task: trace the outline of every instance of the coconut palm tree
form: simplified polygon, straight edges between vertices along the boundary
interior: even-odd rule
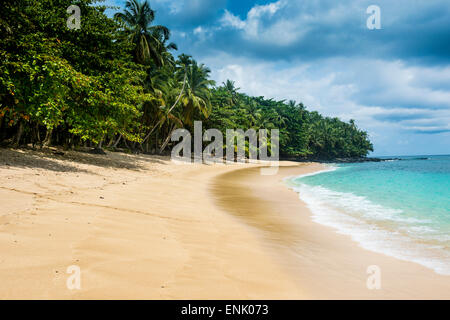
[[[143,139],[142,143],[145,143],[150,136],[155,130],[160,128],[167,120],[172,118],[171,115],[177,105],[185,92],[185,89],[187,85],[187,70],[193,61],[190,55],[181,54],[176,62],[175,72],[172,76],[163,72],[165,68],[160,69],[158,73],[162,77],[158,77],[153,81],[151,86],[153,91],[158,94],[165,97],[165,102],[160,106],[158,114],[159,119],[147,135]],[[177,85],[182,82],[181,88],[177,94],[174,94],[179,87]],[[172,105],[169,108],[167,102],[171,102],[174,100]],[[176,116],[176,120],[180,119]]]
[[[114,17],[123,23],[125,36],[135,45],[134,54],[136,62],[143,64],[149,64],[152,60],[156,66],[161,67],[168,59],[167,50],[178,49],[174,43],[167,43],[170,37],[170,31],[167,27],[160,25],[152,25],[155,18],[155,11],[151,9],[149,2],[146,0],[142,2],[138,0],[130,0],[126,2],[124,12],[115,13]]]
[[[222,83],[226,91],[227,91],[230,96],[230,103],[232,104],[236,104],[237,102],[237,93],[240,88],[236,88],[235,83],[236,82],[228,79],[227,81]]]
[[[162,152],[170,141],[170,136],[175,129],[188,125],[192,125],[196,113],[206,118],[208,117],[211,110],[211,102],[210,104],[211,94],[210,87],[214,85],[214,81],[208,79],[211,70],[202,64],[198,65],[196,61],[190,56],[182,54],[177,61],[177,68],[175,78],[170,81],[165,85],[160,87],[167,97],[171,96],[175,101],[171,107],[161,107],[163,113],[157,125],[161,126],[165,125],[168,128],[167,135],[159,151]],[[181,76],[183,76],[181,91],[175,95],[177,89],[176,82],[180,83]],[[183,108],[180,110],[175,108],[178,104],[180,101]]]
[[[198,112],[206,118],[208,117],[211,109],[210,101],[211,97],[210,87],[216,83],[212,80],[209,80],[210,69],[203,64],[198,65],[196,61],[192,59],[192,63],[186,67],[186,76],[187,80],[186,87],[181,98],[181,102],[184,108],[183,115],[184,123],[191,125],[196,112]]]

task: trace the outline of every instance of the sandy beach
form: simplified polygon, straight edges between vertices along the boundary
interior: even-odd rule
[[[330,299],[433,299],[450,299],[450,277],[440,275],[422,266],[365,250],[347,236],[338,234],[332,229],[312,222],[311,214],[295,193],[284,185],[283,178],[324,169],[322,164],[282,162],[278,175],[264,176],[259,174],[259,164],[209,165],[176,165],[166,157],[109,153],[105,156],[69,151],[60,156],[51,151],[0,149],[0,299]],[[381,290],[369,290],[366,286],[368,265],[379,265],[382,275]],[[81,268],[81,290],[68,290],[66,283],[68,277],[67,268],[74,265]]]

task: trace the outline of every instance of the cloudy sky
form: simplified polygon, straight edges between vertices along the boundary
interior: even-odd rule
[[[252,95],[303,102],[308,108],[329,116],[337,116],[345,120],[355,119],[360,127],[368,131],[375,147],[375,155],[450,154],[450,5],[448,0],[282,0],[276,1],[256,0],[149,0],[158,17],[156,23],[168,26],[172,31],[172,40],[178,44],[180,53],[192,54],[197,61],[207,64],[212,70],[212,77],[219,84],[227,79],[235,80],[242,92]],[[366,11],[370,5],[378,5],[381,11],[381,29],[368,30],[366,22],[370,15]],[[108,4],[123,6],[123,0],[107,0]]]

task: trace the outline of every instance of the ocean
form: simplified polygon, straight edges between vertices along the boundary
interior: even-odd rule
[[[339,233],[350,235],[363,248],[420,264],[444,275],[450,275],[450,155],[444,156],[427,156],[397,157],[403,159],[383,162],[371,162],[352,164],[336,164],[323,171],[313,174],[288,178],[286,182],[308,206],[312,212],[314,221],[321,224],[332,227]]]

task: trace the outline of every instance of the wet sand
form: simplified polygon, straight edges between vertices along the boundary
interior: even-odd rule
[[[313,299],[450,299],[450,276],[437,275],[434,271],[414,263],[400,260],[381,254],[372,252],[362,248],[347,235],[338,234],[333,228],[323,226],[312,221],[310,211],[300,199],[297,193],[287,188],[283,181],[285,177],[303,174],[322,169],[321,165],[317,164],[299,165],[281,168],[276,176],[261,176],[256,169],[244,169],[223,174],[216,178],[212,191],[217,199],[218,205],[235,216],[235,218],[251,227],[258,233],[265,248],[282,264],[285,271],[308,298]],[[367,286],[368,275],[367,268],[372,265],[378,266],[381,272],[381,289],[368,290]]]

